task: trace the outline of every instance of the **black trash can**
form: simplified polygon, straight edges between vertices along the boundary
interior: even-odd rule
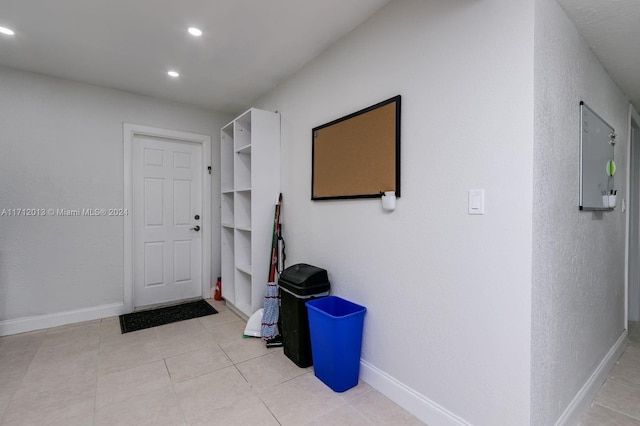
[[[306,302],[329,294],[330,285],[326,270],[307,264],[296,264],[284,270],[279,277],[280,317],[284,354],[300,367],[305,368],[313,364],[309,327]]]

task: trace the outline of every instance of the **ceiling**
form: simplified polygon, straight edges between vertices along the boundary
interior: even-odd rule
[[[0,0],[0,25],[16,31],[14,36],[0,35],[0,65],[197,105],[220,111],[235,113],[281,82],[322,51],[366,20],[390,0],[78,0]],[[204,33],[202,37],[194,38],[186,32],[189,26],[199,27]],[[167,75],[169,68],[180,72],[180,78],[172,78]]]
[[[0,36],[0,64],[11,67],[196,105],[234,114],[277,85],[333,43],[362,23],[390,0],[37,0],[0,0],[0,25],[14,29],[15,36]],[[617,84],[640,110],[640,0],[558,0]],[[195,38],[186,33],[189,26],[196,26],[204,31],[203,37]],[[167,75],[169,68],[181,73],[178,79]]]
[[[613,79],[634,105],[636,110],[640,110],[640,0],[558,0],[559,4],[563,7],[595,54]]]

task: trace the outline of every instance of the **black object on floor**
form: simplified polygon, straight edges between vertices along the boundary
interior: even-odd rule
[[[191,302],[144,311],[136,312],[119,316],[122,335],[126,333],[180,321],[196,318],[218,313],[209,303],[204,300]]]
[[[281,335],[276,335],[276,336],[266,341],[266,347],[269,348],[278,347],[282,347],[283,345],[283,340]]]
[[[328,296],[330,289],[330,284],[326,270],[307,264],[301,263],[289,267],[281,273],[278,281],[280,301],[280,319],[282,326],[280,330],[283,338],[283,353],[302,369],[313,365],[311,342],[307,308],[305,303],[313,299]]]

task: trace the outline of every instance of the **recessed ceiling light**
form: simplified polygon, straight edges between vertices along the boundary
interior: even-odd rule
[[[173,70],[171,70],[167,72],[168,75],[175,78],[179,77],[180,75],[179,73]]]
[[[202,36],[203,32],[198,28],[194,27],[190,27],[189,29],[188,27],[188,32],[192,35],[196,37],[198,37]]]
[[[7,35],[13,35],[15,34],[14,31],[8,28],[4,27],[0,27],[0,33]]]

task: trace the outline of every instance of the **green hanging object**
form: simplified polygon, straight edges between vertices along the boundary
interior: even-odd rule
[[[606,170],[608,176],[613,177],[616,171],[616,166],[614,161],[612,160],[607,161]]]

